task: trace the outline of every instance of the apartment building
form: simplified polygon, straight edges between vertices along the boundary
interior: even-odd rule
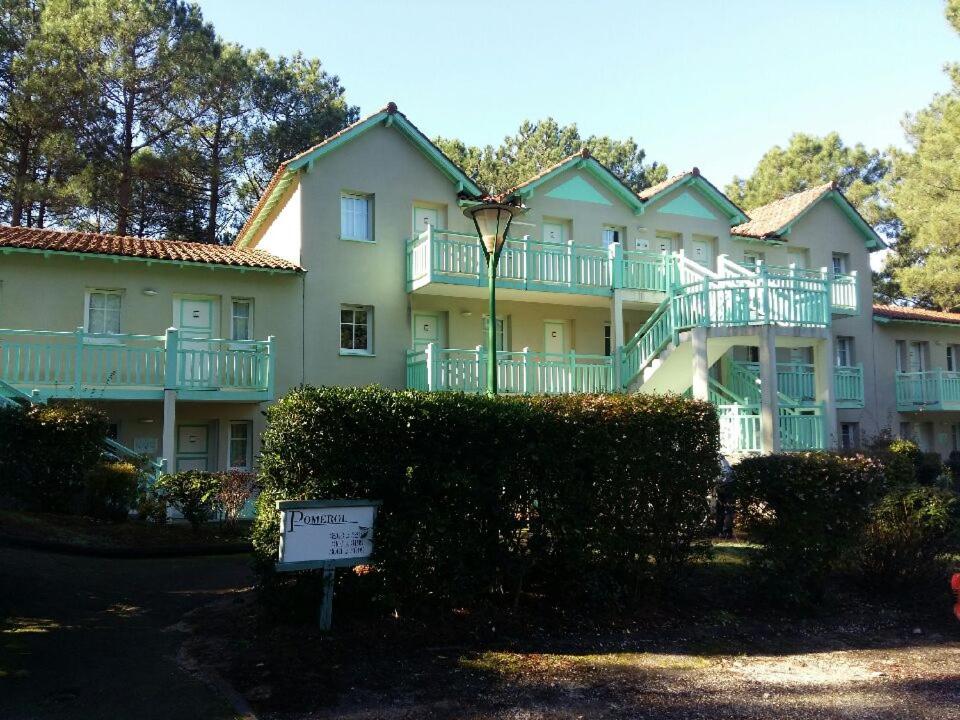
[[[391,104],[280,166],[232,247],[0,227],[0,376],[5,392],[95,402],[108,412],[121,443],[165,459],[169,467],[249,467],[256,454],[263,406],[299,383],[474,391],[485,388],[487,323],[496,323],[498,382],[502,392],[677,392],[709,400],[718,407],[724,451],[729,454],[853,445],[886,427],[946,453],[954,447],[960,414],[959,315],[930,318],[913,310],[872,307],[869,255],[883,243],[836,188],[824,184],[764,207],[743,211],[694,168],[636,194],[585,149],[499,197],[528,208],[513,224],[499,264],[497,318],[487,317],[484,261],[473,226],[461,212],[486,194]]]

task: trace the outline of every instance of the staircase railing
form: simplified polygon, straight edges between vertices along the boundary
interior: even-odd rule
[[[672,306],[669,298],[662,302],[639,330],[620,350],[621,374],[622,383],[625,387],[650,364],[672,339],[674,334],[674,328],[671,310]]]

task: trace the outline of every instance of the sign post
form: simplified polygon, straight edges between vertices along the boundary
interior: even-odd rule
[[[277,501],[277,509],[280,514],[280,533],[279,556],[275,567],[278,572],[323,569],[323,596],[319,614],[320,630],[329,631],[332,625],[332,606],[336,568],[364,564],[373,553],[373,532],[380,501],[360,500],[318,500],[314,501]]]

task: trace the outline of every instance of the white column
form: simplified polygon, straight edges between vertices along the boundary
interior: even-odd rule
[[[760,327],[759,368],[761,387],[761,431],[763,450],[769,453],[779,453],[781,448],[779,429],[779,417],[776,356],[776,334],[772,326],[765,325]]]
[[[837,420],[835,398],[834,344],[832,335],[828,333],[826,338],[816,343],[813,348],[814,362],[815,390],[817,401],[821,404],[823,413],[825,447],[830,448],[835,448],[837,444],[836,439]]]
[[[692,397],[696,399],[705,401],[709,399],[709,365],[707,345],[707,327],[696,327],[691,330],[692,357],[692,369],[693,373],[692,384]]]
[[[173,389],[165,389],[163,400],[163,415],[161,455],[165,462],[165,471],[171,473],[176,471],[176,407],[177,391]]]

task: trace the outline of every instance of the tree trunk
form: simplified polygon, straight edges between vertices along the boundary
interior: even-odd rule
[[[11,226],[22,226],[24,216],[26,185],[30,162],[30,148],[31,132],[30,127],[26,126],[21,129],[15,175],[11,197]]]
[[[120,178],[117,191],[117,234],[126,235],[128,231],[133,180],[132,176],[133,132],[135,105],[135,92],[129,89],[125,89],[124,94],[123,141],[121,150],[120,165]]]
[[[216,243],[217,219],[219,204],[221,165],[220,153],[221,145],[222,120],[218,119],[215,128],[211,150],[209,178],[209,199],[207,225],[204,240],[208,243]]]

